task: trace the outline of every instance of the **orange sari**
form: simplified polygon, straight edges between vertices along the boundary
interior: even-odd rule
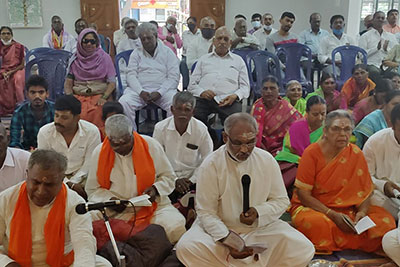
[[[359,88],[354,78],[351,77],[351,78],[346,81],[343,86],[341,90],[341,94],[343,95],[346,100],[348,108],[353,108],[357,102],[369,96],[370,92],[374,90],[376,85],[373,81],[368,78],[366,87],[361,92],[361,88]]]
[[[300,161],[295,184],[296,188],[307,190],[312,192],[312,196],[332,210],[346,214],[354,221],[357,210],[356,208],[372,194],[374,188],[365,159],[361,151],[356,145],[350,144],[339,153],[334,159],[327,163],[321,150],[319,143],[313,143],[305,151]],[[381,249],[381,240],[385,233],[396,227],[395,222],[392,216],[387,211],[380,207],[374,206],[370,206],[369,210],[367,215],[375,222],[376,226],[364,232],[360,235],[342,232],[331,219],[324,214],[307,207],[304,207],[299,199],[296,190],[292,199],[292,206],[290,212],[294,226],[313,242],[317,250],[324,251],[337,251],[345,249],[360,249],[368,252],[372,252]]]

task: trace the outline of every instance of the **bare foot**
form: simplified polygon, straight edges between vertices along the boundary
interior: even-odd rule
[[[392,262],[388,263],[385,264],[379,266],[381,267],[398,267],[398,265],[396,263]]]

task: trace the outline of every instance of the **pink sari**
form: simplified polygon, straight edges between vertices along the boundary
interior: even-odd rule
[[[24,46],[21,44],[13,41],[11,45],[5,47],[1,41],[0,44],[0,56],[2,60],[0,71],[0,116],[3,115],[12,114],[17,103],[24,101],[25,70],[20,70],[11,75],[7,81],[4,78],[2,74],[9,71],[14,69],[20,65],[24,59]]]
[[[271,109],[267,110],[263,102],[262,97],[253,104],[253,106],[251,114],[255,117],[259,128],[257,136],[257,146],[269,152],[274,156],[276,155],[278,151],[282,149],[283,141],[285,135],[292,123],[303,117],[291,104],[281,98],[279,100],[275,106]]]

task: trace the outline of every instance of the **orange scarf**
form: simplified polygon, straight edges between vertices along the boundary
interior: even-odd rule
[[[63,33],[64,33],[63,31],[61,32],[59,38],[53,29],[52,31],[51,29],[52,40],[54,49],[58,49],[59,50],[63,48]]]
[[[132,152],[132,159],[137,182],[137,189],[138,195],[142,194],[144,190],[153,185],[155,180],[155,170],[153,161],[149,151],[147,142],[137,133],[133,131],[134,139],[134,148]],[[101,188],[110,189],[111,185],[110,176],[112,170],[114,166],[115,157],[115,153],[110,146],[109,139],[106,137],[103,143],[100,153],[98,162],[97,177],[98,182]],[[154,212],[157,207],[157,203],[154,201],[151,207],[142,207],[136,215],[136,221],[135,225],[138,227],[145,227],[149,224]]]
[[[67,190],[64,184],[55,199],[52,207],[48,215],[44,228],[44,233],[47,251],[46,262],[49,265],[53,267],[69,266],[73,264],[74,260],[74,254],[72,250],[68,255],[64,255],[65,229],[65,210],[66,206]],[[31,259],[32,251],[31,215],[26,185],[25,181],[21,186],[11,222],[10,231],[10,239],[8,251],[8,255],[23,267],[27,267],[32,265]]]

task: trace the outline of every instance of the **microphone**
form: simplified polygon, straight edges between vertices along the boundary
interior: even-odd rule
[[[247,212],[249,209],[249,189],[251,181],[251,179],[249,175],[245,174],[246,175],[243,175],[241,179],[243,190],[243,213]]]
[[[75,209],[75,211],[79,214],[84,214],[92,210],[100,210],[106,207],[112,207],[120,205],[125,205],[129,203],[131,203],[127,200],[111,200],[113,201],[102,202],[90,204],[88,203],[82,203],[77,205]]]

